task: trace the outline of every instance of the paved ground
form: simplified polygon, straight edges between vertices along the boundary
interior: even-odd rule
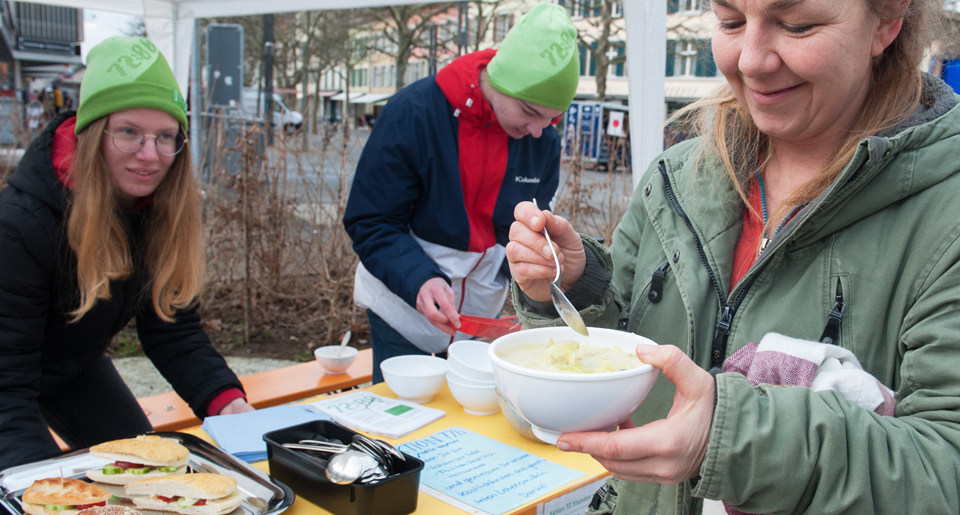
[[[172,391],[171,387],[146,357],[129,357],[114,359],[114,365],[134,394],[138,398]],[[228,365],[237,375],[241,376],[296,364],[296,361],[238,357],[226,357]]]

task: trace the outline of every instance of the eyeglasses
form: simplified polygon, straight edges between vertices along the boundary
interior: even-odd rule
[[[145,135],[140,130],[133,128],[119,128],[113,132],[103,131],[112,137],[113,143],[116,149],[124,153],[136,153],[142,148],[145,142],[146,138],[153,138],[158,153],[167,156],[172,156],[177,154],[184,148],[186,141],[185,136],[178,132],[167,132],[152,136]]]

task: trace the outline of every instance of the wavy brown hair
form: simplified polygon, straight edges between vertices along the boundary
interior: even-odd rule
[[[77,321],[90,311],[98,299],[110,299],[110,281],[128,279],[137,265],[130,245],[132,240],[131,230],[124,218],[117,197],[117,190],[100,151],[108,118],[104,117],[93,122],[77,135],[77,147],[70,173],[73,189],[68,210],[67,232],[69,245],[77,256],[77,277],[80,293],[80,304],[71,314],[73,321]],[[146,220],[146,231],[140,255],[147,275],[144,294],[148,291],[155,311],[162,320],[173,322],[176,310],[191,306],[196,301],[202,286],[205,266],[199,189],[192,170],[189,144],[175,158],[167,175],[154,193]]]
[[[833,156],[819,174],[782,201],[779,208],[767,218],[773,225],[782,220],[794,206],[811,201],[829,187],[854,155],[860,140],[897,125],[912,113],[920,101],[922,77],[920,67],[926,45],[930,43],[938,6],[935,0],[910,0],[908,5],[904,0],[862,0],[870,13],[881,19],[904,18],[901,30],[892,43],[873,61],[871,81],[865,103],[853,127],[836,146]],[[764,164],[771,158],[773,150],[766,135],[759,131],[748,112],[738,101],[729,85],[725,85],[713,96],[685,107],[672,116],[668,123],[679,122],[689,126],[703,138],[701,160],[713,157],[719,160],[733,181],[739,195],[747,207],[751,209],[746,193],[747,186],[753,177],[756,163]]]

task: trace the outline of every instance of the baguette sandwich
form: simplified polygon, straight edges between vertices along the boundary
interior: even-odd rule
[[[126,485],[124,489],[135,505],[140,509],[173,512],[185,515],[221,515],[231,512],[242,503],[243,497],[237,488],[237,481],[230,476],[208,473],[187,474],[143,479]]]
[[[179,443],[153,435],[141,435],[134,438],[109,441],[89,448],[90,455],[111,460],[111,463],[99,469],[88,470],[85,475],[93,481],[116,485],[125,485],[144,478],[159,477],[186,473],[189,456],[189,450]]]
[[[24,513],[31,515],[78,515],[81,510],[97,506],[104,506],[111,495],[107,490],[81,480],[66,478],[48,478],[35,481],[22,495],[21,502]]]

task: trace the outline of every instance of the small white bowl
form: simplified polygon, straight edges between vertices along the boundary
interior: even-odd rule
[[[451,369],[455,370],[462,376],[481,381],[495,381],[493,367],[489,355],[490,343],[474,340],[461,340],[453,343],[448,347],[447,354]]]
[[[448,368],[447,361],[441,358],[427,355],[404,355],[385,359],[380,365],[384,379],[388,386],[400,399],[417,403],[425,403],[431,401],[443,386]]]
[[[496,391],[496,384],[484,385],[472,384],[458,380],[452,373],[447,373],[447,379],[448,387],[455,400],[463,406],[465,412],[472,415],[481,416],[486,416],[496,414],[499,410],[499,406]]]
[[[358,353],[357,347],[335,345],[318,347],[314,352],[316,359],[324,370],[329,374],[343,374],[354,361]]]
[[[555,341],[573,340],[597,346],[616,347],[628,352],[635,352],[637,345],[657,345],[652,340],[628,332],[592,327],[588,328],[590,336],[584,337],[567,326],[523,330],[500,337],[492,343],[489,352],[496,376],[497,384],[505,400],[529,423],[534,434],[544,442],[554,444],[562,433],[584,431],[611,431],[631,416],[640,406],[650,391],[659,372],[648,363],[632,369],[610,372],[580,374],[535,370],[510,363],[501,358],[500,354],[518,345],[547,343],[551,338]]]
[[[487,380],[477,380],[463,375],[457,372],[457,371],[452,365],[446,377],[452,378],[461,383],[476,386],[495,386],[496,383],[495,379]],[[447,363],[453,365],[449,359]]]

